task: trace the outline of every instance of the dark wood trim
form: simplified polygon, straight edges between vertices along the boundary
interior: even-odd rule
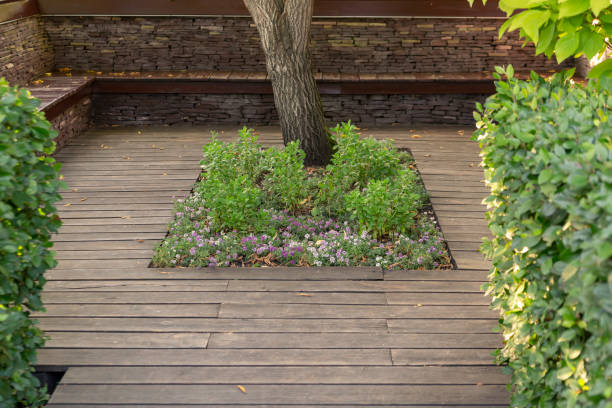
[[[95,0],[39,0],[39,7],[43,14],[105,15],[249,15],[241,0],[107,0],[103,1]],[[486,7],[479,3],[470,8],[466,0],[315,0],[315,16],[348,17],[412,16],[419,17],[428,16],[451,17],[504,17],[497,7],[497,0],[488,0]]]
[[[97,78],[93,88],[93,93],[112,94],[177,94],[272,94],[272,87],[268,81],[235,80],[231,81],[197,80],[157,79],[152,80],[134,79],[113,79]],[[495,92],[493,80],[421,80],[379,81],[318,81],[320,92],[325,95],[353,95],[364,94],[368,95],[381,94],[491,94]]]
[[[92,94],[92,80],[80,88],[75,92],[50,104],[41,110],[45,113],[45,115],[47,120],[51,121],[57,117],[72,106],[79,102],[83,98]]]
[[[39,9],[36,0],[11,0],[0,3],[0,23],[14,20],[39,14]]]

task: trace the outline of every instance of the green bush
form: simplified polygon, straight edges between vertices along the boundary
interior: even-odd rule
[[[38,110],[39,101],[31,99],[27,90],[10,87],[4,79],[0,79],[0,274],[0,403],[1,407],[12,407],[20,404],[29,407],[40,407],[46,398],[44,390],[37,390],[39,383],[33,375],[33,365],[36,359],[36,349],[44,344],[42,333],[29,318],[30,311],[43,311],[40,293],[45,282],[43,273],[56,265],[51,252],[50,234],[58,229],[60,225],[53,203],[60,199],[58,192],[60,184],[56,177],[60,166],[49,156],[55,149],[54,137],[56,133]]]
[[[424,192],[415,172],[402,170],[393,182],[388,178],[370,181],[365,188],[352,190],[345,198],[346,208],[359,222],[360,227],[364,230],[372,233],[375,238],[396,233],[404,233],[412,228],[416,220],[416,215],[423,204]]]
[[[493,306],[501,311],[500,324],[506,344],[497,354],[498,362],[507,363],[512,372],[512,407],[612,407],[612,124],[609,117],[612,96],[591,82],[585,87],[570,83],[571,72],[556,75],[548,80],[533,74],[530,82],[514,79],[512,68],[498,72],[508,77],[504,82],[497,73],[497,91],[475,115],[478,122],[477,136],[482,146],[486,177],[492,191],[487,201],[491,207],[488,214],[489,226],[495,238],[485,243],[483,249],[493,260],[493,267],[486,290],[493,298]]]
[[[299,148],[299,142],[291,142],[283,149],[270,149],[266,151],[267,159],[269,168],[263,183],[263,189],[267,193],[270,202],[274,207],[278,207],[294,211],[306,200],[308,195],[307,182],[307,176],[304,166],[305,152]]]
[[[379,141],[372,138],[361,138],[357,132],[358,128],[349,122],[341,124],[332,129],[335,150],[330,163],[327,167],[325,175],[319,184],[319,193],[317,199],[317,203],[327,210],[328,215],[344,215],[344,202],[345,194],[352,190],[365,188],[370,181],[396,177],[401,167],[401,161],[404,155],[395,149],[390,141],[386,140]]]

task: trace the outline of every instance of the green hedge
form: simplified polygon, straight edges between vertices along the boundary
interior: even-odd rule
[[[518,407],[612,407],[612,124],[609,117],[612,96],[591,83],[586,88],[570,82],[571,72],[559,74],[547,80],[533,74],[530,82],[514,79],[510,68],[497,70],[508,79],[504,81],[497,75],[497,91],[475,115],[478,129],[475,135],[481,143],[486,176],[492,191],[487,201],[491,207],[487,216],[494,238],[482,247],[493,259],[493,268],[486,288],[495,308],[501,311],[500,324],[506,345],[497,353],[498,363],[507,363],[512,373],[512,405]]]
[[[44,391],[36,388],[39,384],[33,373],[33,365],[36,359],[36,349],[44,344],[42,333],[29,318],[30,311],[43,311],[40,293],[45,282],[43,273],[56,265],[50,250],[50,234],[59,228],[60,222],[53,204],[60,199],[58,192],[60,184],[56,177],[60,166],[53,158],[48,157],[55,149],[54,139],[56,132],[51,129],[51,125],[37,109],[39,101],[30,98],[28,91],[9,86],[5,80],[0,77],[0,408],[19,406],[40,407],[46,398]]]

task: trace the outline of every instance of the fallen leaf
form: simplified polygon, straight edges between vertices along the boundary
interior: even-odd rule
[[[425,154],[424,157],[430,157],[433,155],[429,154]]]
[[[474,167],[475,166],[474,163],[470,163],[469,166],[470,167]]]
[[[167,176],[167,173],[162,173],[162,176]]]
[[[71,70],[71,68],[67,67],[62,67],[64,68],[59,68],[58,71],[64,73],[70,72]]]
[[[82,202],[87,200],[87,197],[83,197],[79,200]]]
[[[67,207],[71,206],[71,203],[68,203],[63,206]]]
[[[101,75],[103,73],[101,71],[97,71],[96,73],[97,75]]]
[[[152,148],[155,148],[158,147],[154,144],[153,143]]]
[[[131,160],[132,159],[128,156],[124,156],[123,159],[127,160]]]
[[[164,147],[160,147],[159,150],[165,150],[165,148]]]
[[[70,191],[74,192],[78,192],[80,190],[78,188],[74,188]]]
[[[478,386],[480,386],[478,387],[485,385],[481,382],[479,382],[475,385]]]
[[[245,387],[241,386],[243,385],[238,385],[237,387],[242,393],[246,393],[246,391]]]
[[[62,174],[59,175],[59,180],[63,180],[64,179],[64,175]]]
[[[413,139],[417,139],[422,138],[422,136],[417,134],[413,134],[415,135],[411,135],[412,140]]]
[[[121,216],[122,219],[131,219],[131,216]]]
[[[137,133],[140,135],[141,133],[142,135],[142,131],[139,130]]]
[[[314,296],[312,294],[304,293],[297,293],[297,296],[310,297]]]
[[[44,74],[45,76],[50,77],[52,76],[52,73],[48,72]]]
[[[144,240],[142,239],[138,239],[137,242],[142,243],[144,243]]]
[[[32,84],[37,85],[43,84],[44,81],[41,79],[33,81],[32,80]]]

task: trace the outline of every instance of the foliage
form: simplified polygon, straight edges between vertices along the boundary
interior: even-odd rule
[[[375,238],[394,233],[405,233],[413,226],[417,210],[422,204],[424,196],[416,172],[402,170],[398,175],[397,179],[393,182],[388,178],[370,181],[365,188],[352,190],[345,198],[347,210],[351,212],[357,218],[362,229],[372,232]]]
[[[496,82],[497,91],[475,115],[478,122],[477,135],[483,150],[486,178],[492,189],[491,196],[486,200],[491,208],[487,218],[494,238],[483,247],[494,260],[487,291],[493,298],[493,305],[503,313],[500,322],[506,345],[497,354],[498,362],[507,362],[512,371],[513,396],[512,407],[610,407],[612,402],[612,126],[609,115],[612,95],[590,82],[586,88],[569,83],[570,72],[556,75],[548,80],[533,74],[530,83],[512,78],[512,70],[497,69],[509,79]]]
[[[499,8],[506,13],[509,18],[500,29],[500,37],[507,31],[513,31],[520,28],[520,34],[528,42],[535,43],[537,55],[543,53],[550,58],[554,53],[559,63],[570,57],[577,57],[584,55],[589,59],[597,56],[602,57],[609,44],[609,39],[612,35],[612,5],[609,0],[500,0]],[[598,78],[606,77],[612,79],[612,60],[606,60],[595,67],[589,72],[589,77]],[[475,0],[468,0],[471,6]]]
[[[42,114],[37,111],[38,101],[31,98],[27,90],[10,87],[4,79],[0,79],[0,276],[0,406],[11,407],[20,404],[30,407],[42,406],[45,399],[45,391],[36,389],[40,382],[33,376],[33,365],[36,358],[36,349],[44,344],[42,333],[29,318],[30,311],[44,311],[40,296],[45,281],[43,273],[56,265],[51,252],[50,234],[58,229],[60,225],[53,203],[59,200],[57,175],[60,165],[48,156],[56,149],[53,139],[56,135]]]
[[[369,182],[383,179],[396,177],[401,167],[401,161],[405,160],[405,156],[393,148],[391,141],[378,141],[372,138],[361,138],[358,133],[357,128],[349,122],[341,124],[332,129],[334,137],[335,150],[325,175],[319,183],[319,192],[316,201],[321,205],[323,213],[330,215],[344,215],[346,211],[344,199],[345,195],[352,190],[365,188]]]
[[[268,195],[270,204],[279,207],[293,211],[299,208],[307,198],[308,191],[305,187],[306,183],[306,172],[304,168],[304,162],[305,154],[299,147],[298,142],[291,142],[283,149],[270,149],[267,151],[268,173],[265,177],[263,188]]]
[[[192,266],[297,265],[308,266],[375,265],[387,268],[429,268],[449,265],[449,259],[440,233],[427,215],[419,212],[425,201],[425,193],[416,172],[410,168],[407,155],[394,150],[389,142],[379,142],[373,139],[360,139],[355,127],[348,123],[335,128],[340,135],[334,163],[325,168],[304,168],[304,152],[300,150],[297,143],[291,143],[283,149],[262,149],[252,131],[243,128],[239,143],[222,143],[215,138],[204,147],[203,174],[191,195],[176,203],[176,218],[170,225],[168,237],[156,251],[153,262],[157,266]],[[333,206],[338,217],[323,216]],[[327,189],[324,196],[319,189],[320,185]]]

